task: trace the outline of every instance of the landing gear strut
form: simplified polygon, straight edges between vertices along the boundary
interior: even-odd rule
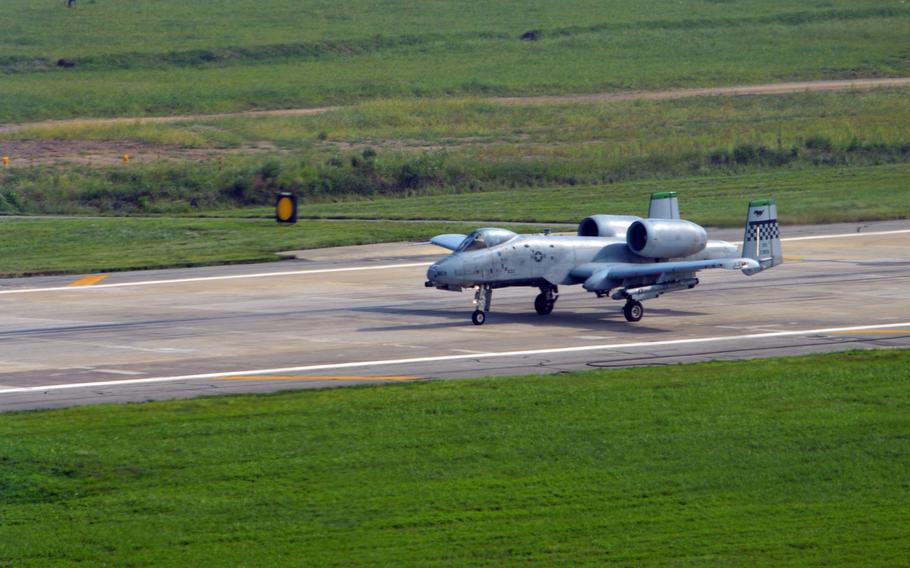
[[[478,307],[472,314],[472,321],[474,325],[482,325],[486,319],[486,314],[490,311],[492,298],[492,287],[489,285],[484,285],[476,287],[475,292],[474,304]]]
[[[558,288],[554,286],[546,286],[540,288],[541,292],[535,299],[534,305],[536,312],[540,315],[547,315],[551,313],[558,297]]]
[[[627,321],[632,322],[636,322],[642,319],[644,312],[641,302],[629,299],[623,308],[623,313]]]

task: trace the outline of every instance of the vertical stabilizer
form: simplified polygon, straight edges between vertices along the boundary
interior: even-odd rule
[[[680,219],[679,206],[676,192],[658,192],[651,195],[649,209],[648,218],[655,219]]]
[[[753,271],[752,273],[767,269],[782,263],[783,259],[777,213],[776,202],[772,199],[752,200],[748,207],[747,222],[743,242],[742,256],[756,260],[761,268]]]

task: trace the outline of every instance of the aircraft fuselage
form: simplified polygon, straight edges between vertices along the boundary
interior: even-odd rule
[[[705,248],[697,254],[677,259],[649,259],[635,254],[628,248],[626,239],[617,237],[592,237],[541,235],[520,235],[504,243],[480,250],[454,252],[432,265],[427,272],[428,284],[444,289],[457,290],[467,287],[489,285],[495,288],[510,286],[550,286],[579,284],[585,280],[578,275],[587,263],[627,263],[646,264],[669,260],[707,260],[739,257],[736,246],[728,242],[710,239]]]

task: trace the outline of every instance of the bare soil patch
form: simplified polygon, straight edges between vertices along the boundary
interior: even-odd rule
[[[239,153],[274,153],[283,151],[268,143],[261,143],[238,148],[222,149],[203,148],[199,149],[165,145],[158,145],[134,140],[104,141],[44,139],[40,140],[0,140],[0,155],[10,156],[10,167],[25,167],[68,163],[83,165],[105,167],[124,163],[123,156],[129,156],[129,163],[148,163],[162,161],[202,161],[224,158]]]

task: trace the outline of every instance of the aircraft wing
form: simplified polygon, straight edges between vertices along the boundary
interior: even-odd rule
[[[746,258],[727,258],[710,260],[643,263],[590,263],[579,266],[570,273],[577,278],[585,278],[583,288],[590,290],[605,290],[621,284],[624,280],[636,278],[652,276],[656,277],[695,272],[703,269],[722,268],[732,270],[753,270],[759,265],[755,260]]]
[[[430,242],[438,246],[451,250],[455,250],[463,242],[467,235],[459,234],[444,234],[433,237]]]

